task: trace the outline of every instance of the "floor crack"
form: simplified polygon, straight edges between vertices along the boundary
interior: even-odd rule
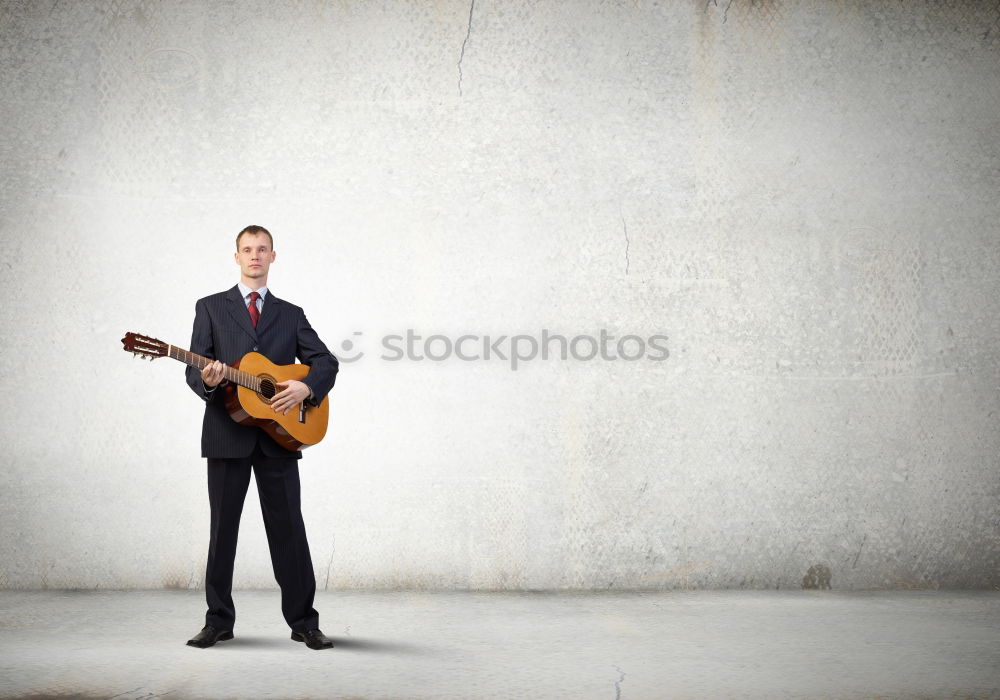
[[[471,35],[471,30],[473,14],[474,10],[475,0],[471,0],[470,6],[469,17],[466,36],[462,43],[461,52],[458,64],[459,77],[458,82],[459,95],[462,96],[462,80],[463,76],[462,69],[462,64],[467,43]]]
[[[117,698],[123,695],[131,693],[140,690],[143,686],[136,687],[138,688],[125,691],[109,697],[108,700],[112,700],[113,698]]]

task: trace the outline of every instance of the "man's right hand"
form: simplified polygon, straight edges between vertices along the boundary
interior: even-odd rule
[[[224,366],[220,361],[216,360],[211,363],[201,370],[201,376],[206,387],[216,387],[223,381]]]

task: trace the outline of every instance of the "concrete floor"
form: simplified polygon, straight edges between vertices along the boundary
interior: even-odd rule
[[[609,700],[647,698],[1000,698],[1000,592],[693,591],[650,593],[321,592],[316,599],[323,631],[338,645],[333,650],[313,651],[292,641],[280,615],[278,591],[238,591],[235,639],[203,651],[184,644],[202,626],[203,593],[186,591],[0,591],[0,693],[5,697],[114,698],[118,700],[159,697],[252,698],[599,698]]]

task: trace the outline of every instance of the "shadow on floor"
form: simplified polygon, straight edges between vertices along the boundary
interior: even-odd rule
[[[433,655],[433,649],[415,645],[367,638],[351,637],[336,637],[327,635],[334,643],[334,649],[351,650],[362,652],[402,655]],[[275,649],[282,650],[305,645],[301,643],[294,643],[288,638],[263,637],[259,636],[234,636],[233,639],[217,643],[213,648],[218,649]]]

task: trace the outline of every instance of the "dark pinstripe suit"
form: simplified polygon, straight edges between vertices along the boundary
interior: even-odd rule
[[[187,383],[205,403],[202,437],[202,456],[208,458],[208,486],[211,509],[211,531],[206,574],[207,624],[230,631],[236,619],[231,590],[239,523],[252,467],[257,484],[275,578],[282,590],[282,612],[291,629],[301,632],[318,628],[318,614],[314,608],[315,578],[300,508],[300,486],[297,461],[302,454],[283,449],[260,428],[237,424],[227,413],[222,388],[208,393],[197,368],[186,368]],[[312,402],[320,403],[333,386],[340,365],[309,324],[301,308],[267,293],[255,330],[238,286],[227,291],[206,297],[197,302],[190,350],[195,353],[230,365],[248,352],[257,351],[277,365],[293,364],[297,359],[311,368],[304,382],[313,390]]]

